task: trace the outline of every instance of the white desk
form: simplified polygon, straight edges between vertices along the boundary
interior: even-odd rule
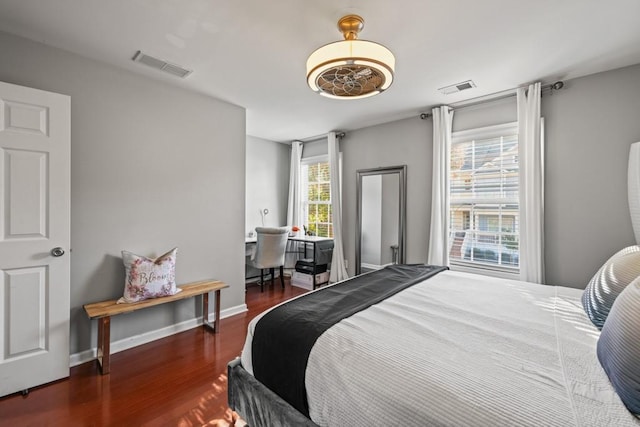
[[[322,241],[333,240],[332,238],[315,236],[296,235],[292,236],[290,235],[288,238],[289,241],[296,241],[312,243],[318,242]],[[245,243],[248,244],[257,242],[257,236],[250,237],[245,237]]]
[[[312,243],[316,243],[322,241],[334,240],[333,239],[333,238],[314,236],[296,235],[292,236],[289,236],[288,240],[293,241],[307,242]]]
[[[332,241],[332,238],[313,236],[308,236],[303,235],[299,236],[290,236],[288,240],[295,242],[304,242],[304,250],[302,253],[304,254],[303,258],[308,258],[307,253],[307,243],[311,244],[313,251],[312,250],[314,260],[315,260],[316,244],[319,242],[328,241]]]

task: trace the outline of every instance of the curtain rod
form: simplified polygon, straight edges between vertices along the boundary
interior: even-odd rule
[[[482,104],[497,101],[515,96],[517,92],[517,88],[507,90],[466,100],[460,101],[450,104],[451,109],[457,110]],[[562,89],[564,85],[564,81],[558,81],[554,83],[541,86],[541,94],[547,91],[550,93],[556,90]],[[432,113],[422,113],[418,116],[422,119],[426,119],[432,117]]]
[[[300,142],[305,143],[312,142],[327,138],[328,137],[328,133],[324,134],[323,134],[310,137],[302,139],[297,139],[291,142]],[[342,138],[345,136],[345,132],[336,131],[336,137],[338,138]]]

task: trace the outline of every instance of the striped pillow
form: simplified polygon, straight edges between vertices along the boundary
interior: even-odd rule
[[[615,301],[603,328],[597,344],[597,355],[614,388],[627,408],[636,415],[640,414],[640,359],[640,278],[633,281],[619,296]]]
[[[634,245],[621,250],[611,257],[598,271],[592,278],[583,293],[582,298],[583,307],[590,320],[601,330],[616,298],[624,289],[627,285],[640,276],[640,246]]]

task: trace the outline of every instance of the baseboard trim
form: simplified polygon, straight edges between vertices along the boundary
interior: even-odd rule
[[[202,318],[193,318],[173,325],[119,340],[111,343],[111,354],[117,353],[140,345],[176,334],[199,326],[203,323]],[[95,346],[90,349],[70,355],[70,368],[90,361],[96,359],[97,350]],[[222,319],[248,311],[246,304],[242,304],[220,311],[220,318]],[[215,313],[209,312],[209,319],[215,319]]]
[[[364,269],[371,270],[378,270],[383,268],[385,266],[381,265],[366,263],[361,263],[361,267]]]

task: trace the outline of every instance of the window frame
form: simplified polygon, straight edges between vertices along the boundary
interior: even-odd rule
[[[501,124],[452,132],[450,152],[450,159],[456,144],[477,140],[484,140],[515,135],[518,140],[518,148],[519,146],[518,121]],[[468,272],[506,278],[518,278],[520,273],[520,251],[518,247],[519,263],[517,267],[486,262],[450,258],[450,266],[452,270],[457,271]],[[518,161],[517,189],[518,193],[518,198],[473,198],[469,198],[471,205],[480,205],[484,204],[497,205],[498,209],[502,209],[502,205],[517,203],[517,211],[516,215],[520,216],[520,166]],[[452,213],[452,193],[451,189],[452,179],[451,170],[449,166],[449,186],[448,190],[449,202],[449,218]],[[453,246],[453,236],[455,232],[453,224],[449,224],[449,236],[448,249],[450,254]],[[473,208],[469,211],[469,216],[476,215],[486,215],[481,213],[473,213]],[[517,236],[520,243],[520,231],[518,226]],[[471,231],[476,232],[480,231],[477,226]],[[469,219],[472,224],[473,219]],[[519,219],[514,219],[515,223]],[[502,234],[502,230],[497,233]]]
[[[332,206],[331,205],[333,197],[331,193],[331,177],[329,176],[329,200],[327,201],[308,201],[308,174],[301,173],[302,198],[301,205],[303,221],[303,225],[309,228],[308,218],[309,219],[309,204],[320,205],[327,205],[329,212],[329,219],[333,218]],[[300,163],[301,167],[301,172],[303,172],[305,167],[320,163],[329,163],[329,157],[327,153],[323,155],[319,155],[302,158]],[[328,229],[331,230],[330,236],[320,236],[325,237],[333,238],[334,235],[333,230],[333,220],[327,223],[321,222],[316,222],[316,236],[317,234],[317,224],[328,224]]]

